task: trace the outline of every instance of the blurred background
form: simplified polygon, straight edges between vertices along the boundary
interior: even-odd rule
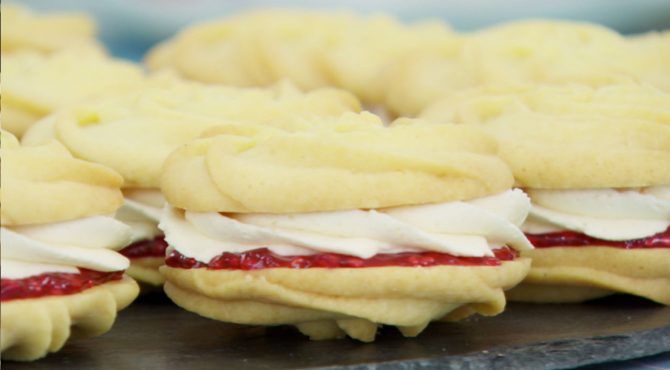
[[[448,0],[344,0],[334,1],[312,0],[276,1],[260,0],[50,0],[13,0],[12,2],[23,4],[39,12],[67,11],[76,10],[88,12],[96,18],[100,27],[100,36],[114,55],[138,61],[147,49],[157,42],[169,37],[185,26],[197,21],[223,17],[245,10],[263,7],[293,7],[319,9],[347,9],[366,14],[377,13],[389,13],[405,21],[429,18],[445,20],[458,30],[467,31],[520,18],[544,18],[577,20],[599,23],[626,34],[670,28],[670,0]]]

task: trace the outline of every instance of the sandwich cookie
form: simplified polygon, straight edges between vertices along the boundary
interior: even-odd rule
[[[292,132],[273,130],[242,131],[231,126],[211,130],[208,136],[183,145],[169,156],[162,171],[161,188],[168,202],[158,228],[164,231],[169,246],[165,266],[160,267],[167,280],[164,290],[174,302],[185,309],[216,320],[249,325],[293,325],[314,340],[348,336],[366,342],[373,341],[379,325],[394,325],[406,336],[417,336],[432,320],[456,320],[472,314],[496,315],[505,308],[504,292],[525,278],[530,262],[516,251],[533,249],[519,228],[531,205],[523,192],[511,189],[513,179],[507,166],[495,156],[496,142],[472,127],[409,124],[393,128],[349,125]]]
[[[530,215],[522,227],[536,248],[521,254],[533,258],[533,266],[525,282],[508,293],[511,299],[538,302],[576,302],[620,292],[641,296],[663,304],[670,304],[670,192],[670,115],[668,94],[648,86],[621,85],[598,88],[579,86],[552,87],[542,86],[513,89],[481,89],[454,95],[427,109],[424,116],[448,122],[478,125],[499,139],[500,155],[512,168],[518,185],[525,189],[532,201]]]
[[[122,178],[115,172],[103,166],[73,158],[62,145],[56,142],[35,146],[20,146],[16,138],[3,130],[1,152],[2,160],[0,258],[0,299],[2,303],[0,331],[0,346],[3,359],[26,361],[35,360],[60,349],[71,336],[96,336],[110,330],[118,311],[130,304],[138,294],[138,284],[123,273],[129,267],[129,260],[117,252],[131,241],[131,229],[111,216],[122,203],[123,199],[120,189]]]

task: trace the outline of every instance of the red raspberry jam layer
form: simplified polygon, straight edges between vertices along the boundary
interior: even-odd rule
[[[295,269],[316,268],[353,268],[398,266],[409,267],[427,267],[445,265],[474,266],[500,266],[502,262],[514,260],[518,255],[516,251],[507,247],[494,250],[494,257],[460,257],[442,253],[433,252],[411,253],[379,254],[367,259],[346,255],[331,253],[326,253],[304,256],[283,256],[275,254],[266,248],[258,249],[239,254],[229,253],[224,253],[214,258],[208,263],[202,263],[183,255],[176,251],[171,251],[166,258],[166,264],[171,267],[189,269],[193,268],[250,270],[255,270],[267,268],[291,268]]]
[[[20,299],[35,298],[47,296],[58,296],[78,293],[82,291],[107,282],[121,279],[123,275],[123,271],[111,272],[101,272],[80,268],[80,273],[46,273],[22,279],[0,279],[0,301],[6,301],[16,299]]]
[[[567,231],[556,232],[540,234],[525,234],[530,242],[537,248],[574,246],[590,246],[594,245],[630,249],[670,248],[670,227],[662,232],[645,238],[623,241],[610,241],[594,238],[577,232]]]
[[[150,257],[165,257],[165,251],[168,246],[163,235],[154,238],[140,241],[131,244],[118,252],[130,259]]]

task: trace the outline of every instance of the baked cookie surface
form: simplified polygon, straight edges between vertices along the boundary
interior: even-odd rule
[[[417,336],[432,320],[459,319],[474,313],[493,315],[500,313],[505,305],[504,291],[517,284],[529,270],[529,261],[513,251],[533,248],[518,228],[529,208],[528,198],[519,190],[509,190],[513,182],[508,169],[495,155],[496,143],[476,128],[406,122],[393,127],[359,125],[318,127],[298,132],[224,126],[213,129],[203,138],[184,145],[169,157],[163,169],[162,189],[170,206],[163,214],[159,226],[165,233],[169,247],[165,266],[160,269],[166,278],[165,293],[183,308],[214,319],[242,324],[293,325],[314,340],[347,336],[368,342],[374,340],[379,325],[394,325],[406,336]],[[342,118],[344,123],[355,115],[346,113]]]
[[[129,227],[110,216],[122,204],[123,198],[120,189],[122,178],[114,171],[104,166],[73,158],[63,146],[56,141],[34,146],[21,146],[16,138],[6,131],[2,131],[2,173],[0,195],[2,206],[0,254],[1,302],[0,345],[3,359],[31,361],[59,350],[72,335],[97,336],[110,329],[119,310],[127,306],[138,294],[137,283],[123,274],[130,262],[116,251],[130,243],[131,231]]]
[[[20,137],[34,124],[51,113],[83,100],[98,96],[132,89],[137,87],[144,78],[142,70],[132,63],[110,58],[98,50],[65,50],[46,55],[31,52],[3,55],[3,128]]]
[[[2,225],[18,225],[35,224],[70,220],[88,216],[112,213],[122,204],[122,196],[119,190],[123,180],[117,173],[104,166],[73,158],[66,148],[54,141],[44,145],[34,146],[21,146],[16,138],[3,130],[2,135],[2,144],[3,155],[0,194],[2,203],[1,212]]]
[[[443,319],[457,320],[476,313],[488,316],[499,314],[505,307],[504,291],[522,280],[531,265],[527,258],[502,263],[499,267],[476,267],[444,266],[417,268],[389,267],[348,269],[344,268],[330,269],[316,268],[300,270],[280,268],[251,271],[229,271],[198,269],[183,269],[166,266],[161,268],[168,281],[164,289],[171,299],[183,308],[214,319],[241,324],[264,325],[292,324],[313,340],[330,339],[346,335],[365,342],[373,341],[379,324],[396,326],[406,337],[417,336],[431,321]]]
[[[45,356],[49,353],[59,351],[70,337],[88,337],[101,335],[111,329],[118,311],[126,307],[138,296],[139,288],[135,281],[127,277],[119,281],[110,282],[86,290],[80,293],[69,295],[13,300],[2,303],[0,335],[0,345],[3,359],[21,361],[31,361]]]
[[[181,81],[169,76],[158,76],[145,82],[142,89],[128,93],[123,93],[76,105],[42,122],[27,134],[24,143],[36,143],[53,138],[64,144],[76,157],[107,165],[123,175],[126,187],[157,188],[163,161],[178,146],[201,135],[206,129],[223,124],[265,124],[287,129],[298,129],[306,124],[298,117],[311,115],[338,116],[344,112],[361,110],[358,101],[350,94],[341,90],[325,89],[304,93],[287,83],[267,89],[243,89]]]
[[[502,191],[510,187],[512,180],[504,163],[492,155],[496,149],[495,142],[475,128],[446,126],[410,125],[389,129],[377,126],[355,125],[346,131],[278,132],[271,133],[233,132],[237,127],[220,128],[215,136],[194,141],[172,153],[165,166],[162,177],[162,189],[169,202],[177,207],[201,211],[225,210],[229,212],[305,212],[360,208],[379,208],[399,205],[470,199]],[[199,192],[182,192],[187,181]],[[344,123],[357,118],[355,115],[344,115],[339,119]],[[299,194],[299,197],[276,196],[276,192],[283,194]],[[254,181],[265,178],[269,181]]]
[[[345,12],[323,12],[299,10],[272,10],[251,12],[226,19],[204,23],[185,29],[174,38],[156,47],[147,55],[146,62],[150,69],[168,68],[176,71],[186,78],[208,82],[215,82],[238,86],[265,86],[287,78],[301,88],[306,90],[327,86],[334,86],[350,91],[367,104],[381,104],[389,76],[385,73],[394,60],[426,49],[447,50],[454,48],[458,41],[454,33],[443,24],[436,22],[428,22],[406,25],[384,15],[361,16]]]
[[[638,37],[626,37],[600,25],[566,21],[529,20],[508,23],[461,35],[461,44],[454,50],[437,50],[418,54],[395,63],[389,75],[394,76],[389,83],[385,103],[386,107],[394,113],[405,116],[415,116],[445,95],[476,87],[512,86],[521,84],[542,85],[564,85],[575,84],[598,87],[624,83],[643,83],[668,92],[668,76],[670,71],[666,62],[668,50],[668,33],[653,33]]]
[[[3,58],[9,54],[28,51],[46,54],[66,49],[83,50],[92,49],[103,50],[102,46],[95,40],[96,26],[93,20],[85,14],[75,13],[69,13],[49,15],[42,15],[36,14],[20,6],[11,3],[2,5],[1,20],[1,39]]]
[[[575,189],[643,187],[670,184],[670,109],[670,94],[652,87],[638,84],[622,84],[596,88],[576,84],[563,86],[522,85],[482,88],[450,94],[424,111],[422,118],[431,122],[477,125],[496,138],[500,145],[500,155],[512,168],[518,186],[536,189]]]
[[[644,297],[662,304],[670,305],[670,274],[666,265],[670,259],[670,249],[664,248],[629,250],[609,247],[589,246],[581,247],[564,247],[538,248],[523,254],[532,259],[533,267],[524,282],[507,293],[510,300],[545,302],[578,302],[615,293],[626,293]]]

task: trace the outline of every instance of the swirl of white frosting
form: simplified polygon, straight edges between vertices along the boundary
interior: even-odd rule
[[[115,213],[115,218],[130,227],[132,232],[131,243],[151,239],[163,233],[157,227],[165,202],[165,200],[160,191],[156,189],[133,189],[124,191],[124,205]]]
[[[205,213],[183,211],[167,206],[159,226],[165,233],[168,244],[182,254],[205,263],[224,252],[239,253],[260,248],[267,248],[278,255],[308,255],[323,252],[337,253],[366,258],[382,253],[433,251],[460,256],[480,257],[493,255],[492,249],[501,245],[509,245],[520,250],[533,248],[519,227],[527,215],[530,205],[528,197],[521,190],[510,190],[500,194],[467,202],[453,202],[372,210],[356,210],[287,214],[223,214],[211,212]]]
[[[522,227],[527,233],[542,233],[565,230],[577,231],[589,236],[605,240],[620,241],[648,237],[666,230],[670,225],[670,186],[658,186],[638,190],[632,189],[588,189],[566,190],[527,190],[533,202],[528,220]]]
[[[116,252],[130,242],[131,232],[129,227],[109,216],[94,216],[75,220],[46,224],[23,226],[2,227],[0,237],[0,252],[2,264],[0,274],[3,278],[18,279],[50,272],[69,272],[76,273],[78,267],[99,271],[108,272],[125,270],[129,264],[128,259]]]

